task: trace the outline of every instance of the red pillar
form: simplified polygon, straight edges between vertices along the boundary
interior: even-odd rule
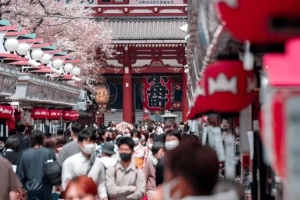
[[[132,79],[131,68],[130,55],[128,51],[128,47],[125,47],[123,56],[123,121],[125,121],[129,123],[133,123],[133,92]]]
[[[182,78],[182,117],[184,122],[188,120],[187,118],[187,114],[189,110],[188,103],[188,97],[187,92],[188,94],[187,78],[187,74],[184,72],[183,71]]]

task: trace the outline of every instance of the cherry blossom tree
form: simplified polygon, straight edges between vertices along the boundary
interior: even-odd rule
[[[67,0],[68,3],[55,0],[0,0],[0,18],[10,20],[11,24],[21,26],[25,29],[36,33],[38,37],[44,38],[45,42],[55,43],[57,47],[69,52],[73,52],[74,55],[81,60],[81,66],[83,75],[87,77],[94,76],[96,70],[98,73],[101,66],[101,60],[105,57],[110,57],[112,52],[111,39],[111,30],[104,21],[97,20],[91,16],[95,12],[82,0]]]

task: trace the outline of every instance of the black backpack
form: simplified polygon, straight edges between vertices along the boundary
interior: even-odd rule
[[[47,160],[44,165],[44,173],[46,177],[53,186],[59,186],[61,183],[61,177],[62,169],[60,165],[56,159],[54,152],[51,152],[49,155]]]

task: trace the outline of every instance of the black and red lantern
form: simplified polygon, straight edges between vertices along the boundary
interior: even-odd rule
[[[150,77],[143,80],[142,94],[143,94],[143,107],[150,111],[157,111],[168,110],[172,107],[173,103],[173,96],[174,94],[172,86],[174,86],[173,81],[170,77],[157,75],[158,76],[155,75]]]

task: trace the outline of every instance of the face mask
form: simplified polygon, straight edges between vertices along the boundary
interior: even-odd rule
[[[108,141],[108,142],[113,140],[113,138],[109,137],[108,138],[107,136],[106,141]]]
[[[137,145],[139,144],[139,139],[137,138],[133,138],[133,140],[136,146]]]
[[[82,149],[83,152],[89,155],[91,155],[94,151],[96,147],[96,145],[94,144],[85,144]]]
[[[175,141],[166,141],[165,143],[165,147],[168,151],[169,150],[173,149],[179,145],[179,142],[174,140]]]
[[[131,158],[132,154],[130,153],[120,153],[120,157],[122,161],[126,162],[130,160],[131,160]]]
[[[163,194],[164,200],[176,200],[181,199],[181,195],[182,196],[180,191],[176,191],[174,195],[171,196],[171,191],[178,185],[179,181],[177,178],[176,178],[171,181],[163,185]]]
[[[149,143],[151,144],[148,144],[148,147],[151,149],[153,145],[154,144]]]
[[[126,134],[125,132],[124,137],[131,137],[131,135],[130,134]]]

